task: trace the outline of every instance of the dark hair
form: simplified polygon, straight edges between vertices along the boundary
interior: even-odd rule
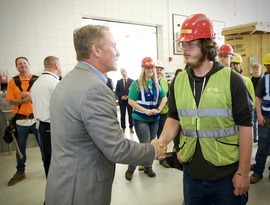
[[[215,61],[216,57],[218,53],[218,46],[215,40],[211,38],[206,38],[208,39],[200,39],[200,41],[201,51],[204,56],[206,56],[209,61]]]
[[[235,69],[234,70],[235,65],[237,65],[241,63],[231,62],[230,65],[230,69],[231,67],[234,71]],[[240,74],[242,74],[243,70],[240,64],[241,69],[240,67],[239,75]],[[236,72],[238,72],[237,70]]]
[[[15,60],[15,64],[17,67],[17,61],[20,59],[24,59],[29,63],[28,59],[25,57],[17,57]]]

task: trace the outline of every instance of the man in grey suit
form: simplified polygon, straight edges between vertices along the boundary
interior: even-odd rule
[[[47,205],[86,205],[90,204],[99,205],[110,205],[112,187],[115,171],[115,163],[132,164],[136,164],[146,166],[153,163],[154,158],[159,159],[164,158],[166,146],[159,147],[157,139],[153,140],[150,144],[140,144],[134,141],[123,138],[117,117],[116,104],[113,94],[106,84],[107,80],[105,76],[106,72],[118,70],[116,62],[120,55],[116,48],[116,44],[113,36],[107,27],[103,26],[88,25],[74,31],[73,37],[78,63],[73,70],[68,73],[55,88],[51,100],[51,125],[52,155],[50,169],[47,180],[45,199]]]

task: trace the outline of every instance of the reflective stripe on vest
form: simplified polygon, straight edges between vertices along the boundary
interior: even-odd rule
[[[214,117],[231,117],[232,115],[232,110],[230,109],[215,108],[211,108],[209,109],[194,109],[178,110],[178,116],[187,117]],[[182,130],[183,134],[191,137],[198,138],[196,137],[205,138],[209,137],[216,138],[233,135],[237,133],[238,131],[236,124],[235,126],[228,128],[223,129],[207,130],[194,130],[186,129],[182,128]]]
[[[174,90],[175,100],[182,129],[180,136],[180,148],[179,157],[183,162],[187,162],[191,160],[194,154],[196,147],[196,143],[200,143],[202,152],[204,159],[215,166],[222,166],[231,164],[236,162],[239,160],[238,137],[238,128],[235,124],[232,114],[232,104],[230,88],[231,68],[224,68],[219,71],[210,76],[210,77],[201,96],[198,107],[197,107],[190,84],[188,76],[186,71],[180,73],[175,79]]]
[[[140,92],[138,100],[136,100],[136,104],[137,103],[141,106],[147,109],[156,109],[158,108],[159,90],[158,91],[153,81],[152,82],[152,92],[149,88],[149,90],[146,90],[143,88],[140,89]],[[133,111],[134,113],[143,117],[147,117],[149,116],[145,114],[141,111],[136,109],[133,109]],[[159,114],[155,115],[158,117],[159,117]]]
[[[264,75],[264,94],[262,102],[262,114],[265,116],[270,116],[270,81],[269,79],[270,77],[269,73],[268,75]]]

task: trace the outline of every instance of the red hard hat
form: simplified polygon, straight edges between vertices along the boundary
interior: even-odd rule
[[[155,66],[155,64],[152,58],[150,57],[146,57],[142,59],[142,61],[141,66],[144,67],[151,67]]]
[[[175,41],[180,42],[187,42],[192,41],[197,39],[215,38],[216,35],[215,35],[212,21],[209,19],[203,14],[193,14],[184,21],[181,28],[179,38]]]
[[[233,49],[229,44],[226,44],[222,45],[219,49],[219,53],[222,54],[233,54]]]

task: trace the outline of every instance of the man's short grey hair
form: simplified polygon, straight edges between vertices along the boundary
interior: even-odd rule
[[[256,63],[252,63],[252,69],[253,67],[260,68],[261,70],[262,66],[260,63],[254,62]]]
[[[84,60],[89,58],[90,56],[91,49],[93,44],[97,44],[100,48],[104,45],[105,41],[104,32],[102,31],[106,30],[109,31],[109,27],[104,26],[100,25],[87,25],[80,28],[74,30],[73,35],[73,40],[75,49],[77,56],[77,60]]]

